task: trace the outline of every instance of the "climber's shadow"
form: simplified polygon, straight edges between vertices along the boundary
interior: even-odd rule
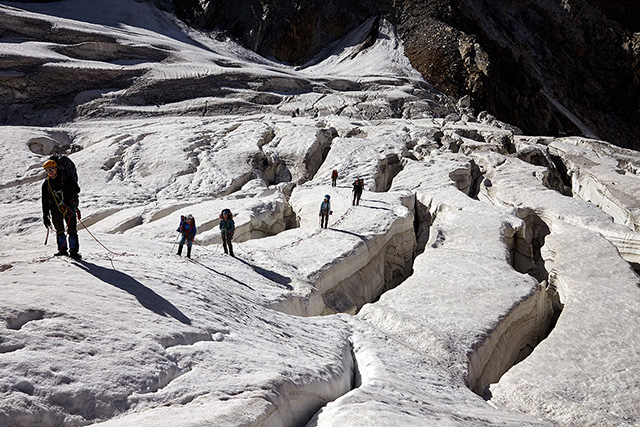
[[[170,316],[184,324],[191,325],[191,320],[170,302],[132,277],[114,269],[109,269],[84,261],[79,261],[76,265],[100,280],[115,287],[123,290],[136,297],[141,305],[151,311],[162,316]]]

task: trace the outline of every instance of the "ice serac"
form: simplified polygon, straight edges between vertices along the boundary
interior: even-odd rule
[[[562,159],[571,177],[572,189],[575,195],[594,204],[612,216],[616,222],[627,226],[637,233],[640,229],[640,202],[637,190],[640,168],[636,152],[615,147],[599,141],[573,137],[558,139],[550,142],[549,151]]]
[[[548,188],[546,168],[525,163],[512,158],[493,153],[489,154],[475,153],[472,156],[485,171],[484,178],[479,189],[478,198],[500,205],[513,207],[525,215],[530,211],[534,212],[544,223],[549,224],[559,221],[586,228],[600,233],[616,245],[622,256],[629,262],[637,263],[640,241],[636,232],[628,226],[615,222],[613,217],[595,205],[578,198],[567,197],[556,191]],[[634,204],[635,198],[630,198]]]
[[[269,238],[247,242],[243,246],[251,261],[262,268],[271,270],[301,286],[291,295],[284,295],[270,307],[289,313],[306,316],[342,312],[354,313],[364,304],[375,300],[378,296],[410,275],[415,247],[412,212],[406,205],[412,208],[412,195],[403,192],[378,194],[374,198],[365,193],[359,206],[353,207],[349,191],[343,187],[302,187],[295,190],[291,198],[291,203],[296,214],[302,221],[299,228],[289,230]],[[333,212],[327,229],[319,229],[319,209],[324,194],[330,194]],[[295,294],[316,303],[300,305]],[[303,263],[296,262],[303,259]]]
[[[493,163],[486,157],[476,156],[485,169],[490,185],[483,184],[479,196],[496,204],[516,207],[519,212],[533,212],[549,229],[540,252],[551,290],[556,293],[563,308],[554,329],[526,360],[515,366],[497,384],[490,387],[494,400],[508,407],[516,408],[540,417],[548,417],[564,425],[580,423],[606,425],[632,425],[637,421],[639,401],[635,393],[625,393],[618,398],[614,397],[619,391],[634,388],[638,381],[628,374],[631,367],[620,359],[621,354],[631,355],[634,360],[640,355],[637,322],[640,312],[636,304],[626,303],[637,298],[639,286],[638,277],[622,256],[634,258],[613,245],[620,242],[620,236],[636,236],[628,227],[614,223],[611,217],[591,204],[562,195],[543,186],[539,167],[520,164],[512,159],[493,156]],[[541,404],[550,392],[555,396],[554,400]],[[543,365],[553,367],[549,373],[538,368]],[[522,167],[529,169],[529,173],[515,172]],[[585,361],[584,353],[596,356]],[[576,407],[582,407],[584,412],[577,414]]]
[[[263,150],[276,161],[282,165],[283,170],[276,170],[272,182],[289,181],[299,184],[311,179],[322,164],[326,155],[330,148],[333,139],[336,135],[335,129],[322,127],[322,123],[309,119],[298,119],[288,123],[280,123],[275,125],[274,136],[272,140],[263,146]]]
[[[0,425],[14,427],[69,427],[101,423],[110,427],[365,425],[369,427],[444,425],[638,425],[638,280],[628,264],[638,257],[633,195],[639,193],[636,153],[611,150],[608,143],[579,139],[524,136],[514,127],[472,110],[469,97],[453,101],[434,89],[410,65],[395,29],[386,19],[371,18],[308,63],[295,67],[264,58],[223,37],[187,27],[145,0],[64,0],[0,5],[1,71],[7,120],[26,125],[0,128]],[[51,236],[46,247],[40,202],[44,160],[53,152],[67,153],[79,169],[84,226],[80,231],[82,262],[52,256]],[[180,214],[194,214],[199,229],[191,259],[177,256],[175,247]],[[235,257],[224,255],[219,243],[219,213],[224,207],[236,214]],[[324,195],[330,195],[333,209],[327,230],[319,227],[319,208]],[[366,183],[359,205],[353,206],[352,185],[358,177]],[[445,45],[472,54],[470,42],[450,37]],[[329,179],[334,168],[339,175],[335,188]]]
[[[640,403],[637,392],[638,381],[633,372],[638,364],[629,361],[640,360],[640,330],[638,326],[640,311],[637,304],[628,303],[638,299],[639,285],[638,277],[619,255],[615,247],[595,232],[565,224],[556,224],[547,239],[542,253],[549,270],[550,284],[558,293],[564,308],[555,328],[527,359],[514,367],[490,388],[493,402],[543,418],[548,417],[560,425],[597,425],[608,426],[637,425]]]
[[[470,391],[481,394],[485,386],[494,381],[522,357],[522,353],[535,346],[548,329],[552,308],[545,290],[533,277],[515,271],[510,263],[510,251],[525,224],[508,210],[493,207],[472,199],[459,190],[451,176],[471,175],[470,159],[457,153],[433,153],[428,162],[411,162],[396,176],[391,191],[408,190],[414,193],[418,203],[426,206],[431,218],[429,240],[424,252],[415,259],[413,274],[397,287],[387,292],[374,304],[365,305],[356,317],[357,333],[354,337],[354,351],[361,381],[358,387],[321,411],[311,425],[330,426],[339,425],[355,415],[376,420],[381,425],[391,425],[394,421],[406,425],[423,425],[430,422],[472,423],[476,425],[541,424],[535,418],[491,408]],[[393,411],[381,404],[400,407],[402,411]],[[458,262],[463,253],[464,263]]]

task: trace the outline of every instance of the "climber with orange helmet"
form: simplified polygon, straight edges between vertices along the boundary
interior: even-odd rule
[[[78,196],[80,189],[77,183],[69,173],[55,160],[49,159],[43,165],[46,174],[46,178],[42,186],[42,201],[43,219],[45,227],[49,228],[53,225],[57,234],[57,251],[56,256],[68,255],[75,259],[80,259],[78,237],[77,232]],[[68,235],[68,246],[65,232],[65,222]],[[66,158],[66,161],[71,163],[70,159]]]

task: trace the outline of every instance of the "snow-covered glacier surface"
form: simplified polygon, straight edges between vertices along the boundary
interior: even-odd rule
[[[205,426],[637,425],[640,421],[640,289],[638,284],[640,156],[602,141],[529,136],[436,91],[412,69],[391,26],[382,19],[371,43],[372,20],[337,42],[304,67],[293,67],[260,57],[227,39],[187,28],[147,3],[128,0],[64,1],[44,3],[1,3],[0,81],[4,98],[11,99],[0,134],[0,426]],[[44,160],[52,153],[67,153],[78,167],[82,221],[79,233],[82,261],[54,257],[53,236],[46,247],[40,202]],[[198,229],[191,260],[176,256],[179,215],[194,214]],[[218,230],[220,210],[230,208],[236,221],[235,258],[223,254]],[[318,212],[323,196],[331,196],[332,212],[327,230],[319,227]],[[363,178],[366,188],[358,205],[353,205],[352,182]],[[332,170],[338,170],[337,186],[330,185]]]

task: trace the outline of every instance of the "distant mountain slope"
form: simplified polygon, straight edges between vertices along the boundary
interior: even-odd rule
[[[231,3],[188,0],[173,0],[177,14],[189,23],[205,28],[221,28],[260,54],[290,63],[302,63],[319,50],[374,15],[383,15],[397,26],[406,46],[406,53],[413,65],[428,81],[446,94],[457,97],[471,94],[476,110],[487,110],[502,120],[518,126],[526,133],[551,135],[578,134],[597,137],[627,148],[640,149],[640,37],[637,32],[638,2],[620,0],[613,2],[594,0],[520,2],[515,0],[405,0],[396,2],[361,0],[347,2],[333,1],[322,2],[282,0],[239,0]]]

